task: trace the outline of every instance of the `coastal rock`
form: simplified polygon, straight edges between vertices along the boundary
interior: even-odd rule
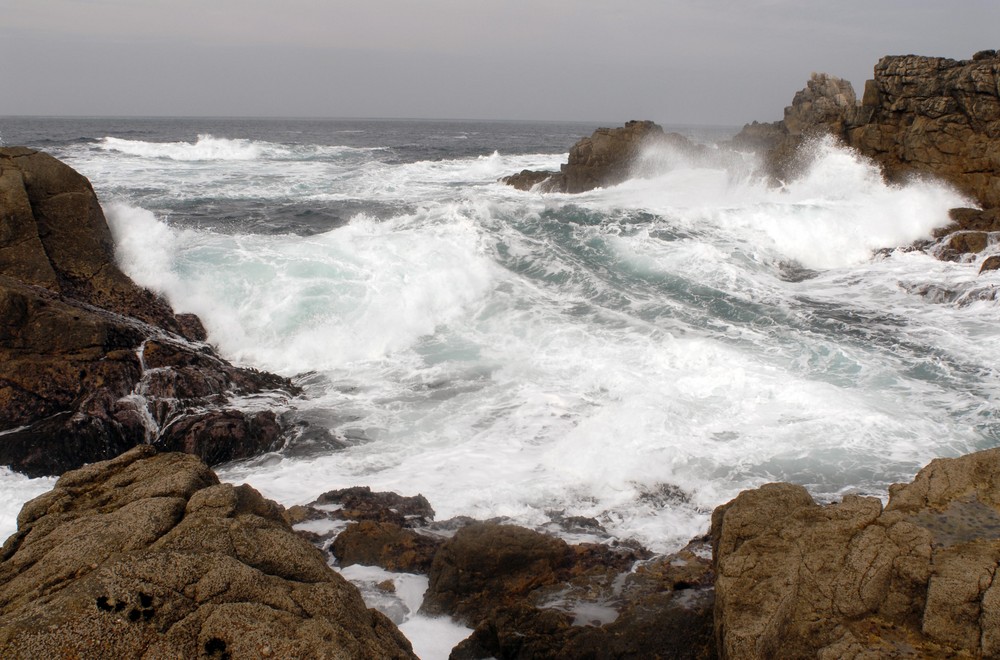
[[[619,184],[630,178],[643,175],[643,156],[647,150],[666,150],[685,156],[696,156],[704,154],[705,149],[676,133],[665,133],[662,127],[650,121],[637,121],[633,120],[618,128],[598,128],[591,136],[581,139],[571,147],[567,163],[562,165],[560,173],[525,170],[517,174],[502,178],[502,182],[522,190],[536,189],[542,192],[578,193]]]
[[[748,123],[729,145],[735,148],[760,150],[768,174],[779,181],[792,178],[810,161],[810,150],[805,147],[813,137],[829,135],[879,164],[889,181],[900,181],[927,175],[947,182],[985,210],[959,209],[952,217],[956,224],[935,234],[939,238],[955,230],[998,231],[996,211],[1000,205],[1000,57],[992,50],[979,52],[970,60],[958,61],[949,59],[909,55],[883,57],[874,68],[874,78],[868,81],[859,103],[849,82],[824,74],[813,74],[806,87],[796,94],[782,121],[771,124]],[[942,258],[954,260],[975,252],[982,242],[980,236],[967,243],[966,238],[958,237],[946,244],[935,246],[934,253]],[[978,222],[971,222],[976,213],[982,214]]]
[[[356,564],[381,567],[387,571],[421,574],[428,574],[435,554],[443,543],[441,539],[426,536],[392,523],[365,520],[349,526],[335,538],[330,550],[341,567]]]
[[[115,265],[113,241],[106,221],[90,182],[67,165],[47,154],[22,147],[0,148],[0,260],[0,273],[30,285],[37,285],[64,296],[96,307],[113,310],[178,334],[181,328],[168,304],[151,292],[137,286]]]
[[[423,525],[434,518],[434,510],[423,495],[409,496],[402,496],[392,492],[372,492],[369,487],[353,487],[325,492],[314,501],[312,505],[339,505],[339,509],[331,512],[333,518],[342,520],[387,522],[400,526],[410,527]]]
[[[297,391],[286,379],[229,365],[201,342],[206,332],[195,315],[175,316],[167,302],[134,284],[115,265],[110,231],[89,181],[71,168],[48,155],[25,148],[1,148],[0,157],[0,312],[5,321],[0,330],[0,432],[0,463],[32,476],[57,474],[90,462],[110,458],[139,443],[157,443],[199,452],[212,463],[255,455],[280,443],[276,419],[225,408],[232,396],[282,390],[279,398]],[[202,441],[179,429],[191,429],[196,420],[180,421],[193,413],[201,420],[214,416],[212,431],[195,433]],[[225,449],[222,419],[240,433]]]
[[[584,657],[615,658],[667,658],[699,660],[715,658],[712,573],[704,540],[698,540],[677,553],[636,563],[634,569],[592,567],[569,580],[538,588],[526,599],[491,612],[477,625],[473,634],[451,651],[451,660],[465,660],[489,658],[521,658],[570,659]]]
[[[986,258],[982,263],[978,272],[981,274],[988,271],[1000,270],[1000,255],[993,255]]]
[[[224,484],[196,457],[177,453],[155,454],[153,447],[140,446],[116,458],[64,474],[52,490],[26,504],[18,517],[18,532],[7,541],[0,556],[0,652],[3,657],[192,657],[413,658],[410,645],[387,618],[365,607],[358,591],[327,566],[321,552],[293,533],[283,519],[281,508],[249,487]]]
[[[494,610],[515,602],[537,587],[558,582],[558,574],[569,568],[572,562],[573,550],[563,541],[519,526],[479,523],[462,528],[444,544],[435,556],[430,571],[430,581],[422,609],[430,614],[449,614],[467,622],[476,623]]]
[[[848,496],[840,504],[817,505],[803,488],[787,484],[771,484],[745,492],[713,513],[712,536],[716,577],[715,629],[721,658],[958,657],[995,657],[1000,655],[1000,600],[992,578],[1000,560],[1000,448],[951,459],[937,459],[921,470],[911,484],[893,486],[885,509],[877,498]]]
[[[985,208],[1000,207],[1000,58],[985,51],[971,60],[959,61],[949,59],[908,55],[882,58],[875,67],[873,79],[866,88],[858,118],[865,120],[849,122],[844,135],[847,143],[880,163],[891,180],[897,180],[912,174],[928,174],[944,179]]]

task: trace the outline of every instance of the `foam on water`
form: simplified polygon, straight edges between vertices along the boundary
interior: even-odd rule
[[[225,468],[224,479],[246,481],[285,504],[306,503],[328,489],[356,485],[427,496],[441,518],[506,516],[521,524],[544,525],[558,515],[595,517],[611,532],[666,550],[703,531],[712,508],[741,490],[770,480],[796,480],[824,499],[850,491],[883,494],[887,483],[907,479],[929,459],[989,446],[1000,440],[992,404],[1000,395],[992,337],[1000,317],[995,302],[941,304],[918,292],[930,282],[952,291],[988,287],[991,274],[977,279],[974,264],[943,263],[919,253],[873,258],[871,250],[923,238],[965,200],[944,186],[927,182],[886,186],[871,163],[822,141],[807,172],[775,190],[754,177],[750,159],[650,154],[640,179],[579,195],[526,193],[495,183],[496,177],[524,169],[556,169],[566,155],[489,153],[473,157],[397,162],[384,152],[319,153],[307,145],[200,139],[195,144],[121,143],[112,153],[132,149],[134,158],[109,157],[109,145],[74,147],[73,156],[102,192],[123,268],[139,283],[165,293],[177,310],[198,312],[223,354],[253,366],[299,377],[306,390],[294,419],[331,432],[342,450],[302,448]],[[207,230],[166,213],[144,210],[176,198],[194,205],[241,200],[393,200],[406,208],[384,220],[358,213],[347,225],[310,236]]]
[[[351,175],[353,195],[393,194],[421,199],[416,210],[381,222],[359,215],[346,226],[312,237],[225,234],[175,227],[134,205],[111,205],[108,213],[124,268],[140,283],[166,293],[178,309],[199,313],[222,352],[238,360],[290,375],[308,371],[306,399],[298,404],[301,419],[328,428],[347,448],[332,454],[283,455],[226,468],[225,479],[247,481],[286,504],[307,502],[326,489],[360,484],[428,497],[440,516],[508,517],[523,524],[544,525],[554,513],[598,518],[611,532],[667,550],[704,529],[710,509],[745,488],[773,480],[796,480],[829,499],[849,490],[880,494],[887,483],[907,479],[934,455],[952,455],[983,446],[998,434],[987,402],[1000,395],[991,349],[981,338],[998,319],[997,308],[936,305],[910,291],[908,283],[973,280],[972,265],[946,264],[915,253],[873,260],[872,249],[925,237],[962,198],[937,183],[885,186],[869,162],[822,142],[811,169],[777,191],[747,176],[746,164],[669,163],[668,170],[580,196],[527,194],[493,183],[496,175],[555,157],[489,155],[470,159],[370,165]]]
[[[353,152],[367,152],[373,149],[361,149],[343,146],[328,146],[308,145],[304,146],[286,145],[254,140],[221,138],[206,134],[198,135],[195,142],[153,142],[112,137],[104,137],[97,143],[101,150],[148,159],[167,159],[175,161],[249,161],[266,159],[273,160],[297,160],[337,155]]]
[[[5,467],[0,467],[0,539],[5,540],[17,530],[17,516],[24,503],[51,489],[56,481],[55,477],[47,477],[31,479],[12,471]]]

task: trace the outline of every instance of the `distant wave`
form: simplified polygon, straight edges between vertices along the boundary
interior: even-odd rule
[[[377,151],[382,148],[359,148],[344,146],[302,145],[286,145],[254,140],[221,138],[202,133],[194,143],[184,142],[153,142],[107,137],[102,138],[97,145],[102,149],[138,157],[156,159],[166,159],[178,161],[248,161],[264,159],[271,160],[304,160],[333,157],[347,153]]]

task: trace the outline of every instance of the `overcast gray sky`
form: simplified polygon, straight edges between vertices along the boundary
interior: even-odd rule
[[[966,59],[979,49],[1000,48],[1000,0],[844,0],[817,2],[778,0],[177,0],[0,0],[0,115],[78,115],[386,117],[618,121],[644,117],[671,124],[740,124],[752,119],[775,120],[813,70],[851,79],[858,93],[881,55],[913,53]]]

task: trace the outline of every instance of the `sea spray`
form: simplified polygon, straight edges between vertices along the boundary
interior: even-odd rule
[[[704,529],[711,509],[744,488],[779,479],[803,483],[822,500],[853,491],[884,496],[886,484],[907,479],[928,459],[996,444],[997,426],[989,405],[1000,393],[989,336],[999,317],[996,303],[942,304],[918,292],[929,284],[950,289],[987,285],[970,264],[942,263],[918,252],[873,256],[874,249],[909,243],[947,221],[946,209],[964,202],[952,190],[926,181],[890,187],[859,157],[826,142],[804,175],[775,189],[755,177],[745,157],[690,162],[662,159],[635,180],[579,195],[524,193],[496,183],[497,176],[525,169],[557,169],[579,128],[556,149],[538,151],[552,128],[505,125],[455,132],[436,125],[388,125],[345,134],[309,124],[311,142],[275,123],[246,136],[196,128],[218,142],[166,133],[141,145],[96,141],[66,143],[61,154],[94,180],[108,213],[126,272],[204,319],[212,340],[230,357],[294,377],[307,389],[288,421],[330,436],[222,470],[225,479],[248,482],[286,504],[307,502],[326,489],[355,485],[428,496],[439,515],[501,516],[536,527],[570,515],[593,517],[615,535],[669,550]]]

